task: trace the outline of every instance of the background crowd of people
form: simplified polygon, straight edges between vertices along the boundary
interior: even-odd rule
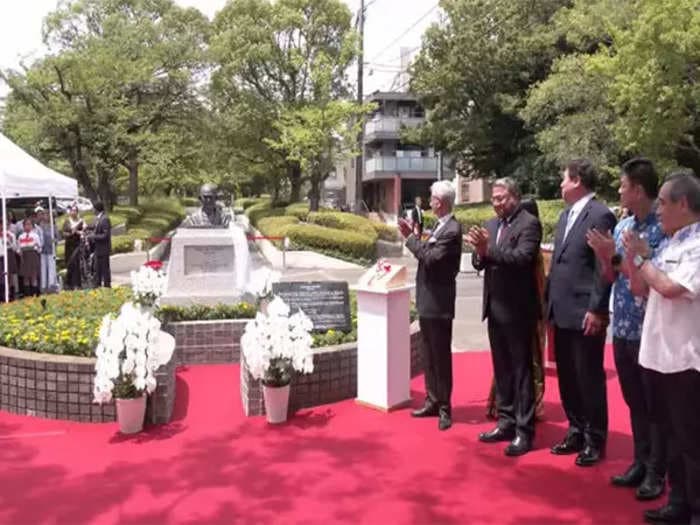
[[[111,280],[109,257],[111,250],[111,225],[100,202],[94,204],[97,215],[94,224],[88,225],[80,216],[78,207],[74,205],[70,207],[60,229],[41,205],[25,212],[25,216],[18,220],[11,210],[6,218],[0,217],[0,273],[3,277],[0,281],[1,301],[5,299],[4,258],[4,244],[7,248],[7,268],[10,300],[56,292],[62,289],[79,289],[86,286],[110,286]],[[59,279],[57,268],[57,246],[62,239],[64,243],[65,278]]]

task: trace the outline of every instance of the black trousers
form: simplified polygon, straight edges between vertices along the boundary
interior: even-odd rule
[[[646,465],[648,471],[652,471],[663,477],[666,471],[666,455],[667,445],[665,435],[662,426],[662,418],[653,399],[654,393],[650,371],[639,365],[638,361],[640,345],[640,341],[624,339],[615,337],[613,341],[614,355],[617,372],[624,399],[630,411],[631,424],[634,447],[634,461]]]
[[[498,426],[503,429],[515,429],[517,434],[531,439],[534,435],[535,405],[534,385],[532,371],[532,349],[537,324],[535,320],[505,324],[488,318],[488,328],[496,389],[498,412]]]
[[[664,374],[650,370],[653,390],[658,394],[655,398],[659,413],[664,415],[661,423],[668,442],[668,478],[671,489],[669,497],[669,501],[689,508],[695,519],[700,519],[700,372],[693,370],[678,373]]]
[[[451,397],[453,382],[451,345],[453,319],[430,318],[420,317],[419,321],[423,342],[423,356],[425,371],[425,381],[427,397],[430,402],[437,404],[440,409],[451,411]]]
[[[559,384],[560,398],[569,423],[568,435],[583,434],[587,444],[601,446],[607,440],[608,422],[606,381],[603,361],[605,341],[605,333],[595,336],[584,336],[582,330],[563,329],[555,326],[554,334],[555,340],[555,354]]]
[[[111,278],[110,259],[108,255],[106,256],[95,256],[96,275],[95,276],[95,287],[102,287],[111,288]]]

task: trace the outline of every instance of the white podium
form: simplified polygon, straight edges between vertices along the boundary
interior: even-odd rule
[[[369,407],[384,411],[388,411],[410,405],[410,291],[415,285],[408,285],[387,289],[376,289],[359,285],[350,288],[357,292],[358,322],[357,379],[357,403]]]

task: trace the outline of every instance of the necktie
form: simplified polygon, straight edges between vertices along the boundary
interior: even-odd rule
[[[569,212],[565,229],[564,237],[564,241],[566,239],[574,223],[575,223],[576,215],[573,208]]]
[[[496,243],[497,245],[500,241],[503,231],[506,229],[507,225],[507,221],[503,219],[499,219],[499,225],[497,233]]]

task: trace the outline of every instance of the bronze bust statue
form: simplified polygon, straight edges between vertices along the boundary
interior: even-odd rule
[[[182,228],[228,228],[232,218],[230,213],[226,210],[217,202],[218,190],[217,186],[213,184],[205,184],[201,186],[199,199],[201,203],[201,208],[196,212],[188,216],[182,224]]]

